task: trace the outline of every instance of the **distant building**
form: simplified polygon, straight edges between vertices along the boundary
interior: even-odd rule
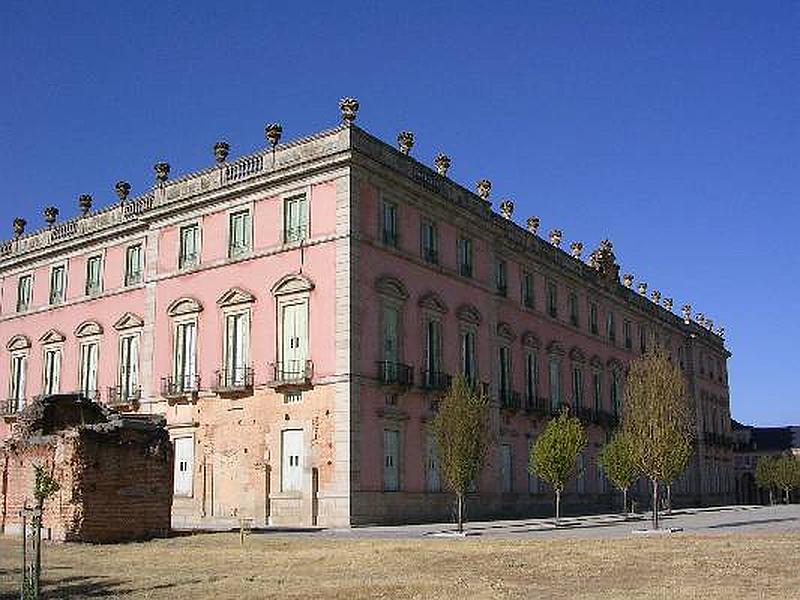
[[[229,162],[226,142],[215,145],[216,166],[169,180],[169,164],[157,164],[155,186],[132,200],[126,182],[118,183],[119,203],[93,213],[89,196],[79,198],[82,216],[58,223],[55,209],[45,210],[47,228],[26,235],[24,221],[14,221],[16,238],[0,245],[0,337],[4,347],[0,383],[8,392],[7,423],[30,397],[71,390],[130,411],[164,414],[175,449],[173,524],[190,527],[229,525],[249,516],[256,524],[343,526],[450,518],[453,498],[444,491],[430,425],[438,399],[458,371],[490,391],[495,443],[469,506],[469,515],[518,515],[551,511],[550,489],[527,473],[529,447],[552,412],[567,404],[589,427],[589,444],[564,500],[585,509],[611,507],[612,489],[594,458],[620,416],[627,364],[657,343],[663,345],[683,371],[697,411],[697,449],[690,469],[672,489],[678,504],[722,503],[733,499],[727,358],[722,331],[687,305],[674,315],[672,299],[620,272],[611,243],[604,240],[585,258],[582,243],[572,242],[564,251],[560,229],[539,237],[539,219],[531,216],[521,228],[513,219],[514,203],[505,199],[493,213],[488,179],[479,181],[474,193],[448,178],[449,156],[438,155],[432,169],[412,157],[413,134],[402,132],[396,149],[352,124],[358,103],[344,100],[342,126],[282,145],[280,125],[267,126],[268,148]]]
[[[759,427],[744,425],[732,419],[731,425],[734,443],[734,463],[736,482],[736,502],[743,504],[765,504],[769,502],[769,491],[758,488],[755,483],[755,473],[758,460],[762,457],[771,457],[789,454],[793,454],[800,457],[800,426],[772,427]]]

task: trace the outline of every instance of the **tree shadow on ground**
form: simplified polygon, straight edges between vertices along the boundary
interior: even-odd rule
[[[793,521],[798,521],[798,519],[793,517],[788,517],[786,518],[760,519],[755,519],[743,521],[738,521],[730,523],[717,524],[708,526],[709,529],[730,528],[740,527],[750,525],[765,524],[782,522]]]

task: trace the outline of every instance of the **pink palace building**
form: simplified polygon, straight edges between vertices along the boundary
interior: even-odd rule
[[[401,132],[395,149],[356,126],[357,100],[341,100],[342,125],[297,141],[280,144],[281,126],[266,126],[267,148],[229,162],[226,142],[214,145],[214,166],[170,180],[168,163],[157,163],[155,187],[132,199],[127,182],[115,185],[120,201],[95,212],[90,195],[79,197],[80,216],[59,222],[56,208],[44,209],[46,228],[26,234],[24,219],[14,221],[15,238],[0,245],[0,387],[4,392],[0,438],[7,436],[24,404],[36,396],[75,391],[124,412],[165,414],[175,449],[173,523],[175,527],[225,527],[250,517],[255,525],[334,526],[450,519],[453,498],[443,487],[430,425],[439,397],[458,371],[489,391],[494,443],[468,508],[469,517],[550,513],[552,490],[527,473],[528,449],[553,411],[566,404],[586,422],[590,441],[566,496],[567,510],[607,510],[619,499],[593,459],[619,418],[627,363],[656,343],[665,346],[684,371],[697,413],[697,449],[690,469],[673,487],[674,502],[699,505],[732,501],[733,486],[727,358],[722,332],[688,306],[676,317],[672,300],[620,273],[610,242],[604,241],[584,260],[579,241],[563,251],[561,231],[538,236],[539,218],[529,218],[524,228],[515,223],[511,200],[492,210],[489,180],[480,180],[474,193],[448,178],[449,157],[438,154],[431,169],[411,156],[413,133]]]

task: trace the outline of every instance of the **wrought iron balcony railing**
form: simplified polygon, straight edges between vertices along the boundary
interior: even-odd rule
[[[401,363],[386,361],[377,361],[377,375],[378,379],[382,385],[405,387],[413,385],[413,368],[409,365]]]
[[[173,376],[163,377],[161,389],[163,397],[170,399],[183,397],[197,394],[200,389],[200,381],[201,379],[199,375],[186,375],[182,376]]]
[[[424,370],[420,373],[422,377],[421,386],[424,389],[432,391],[446,391],[450,386],[452,382],[452,376],[443,372],[431,370]]]
[[[499,398],[501,408],[506,410],[515,411],[519,410],[521,407],[521,396],[519,392],[506,389],[500,389]]]
[[[141,390],[140,386],[114,386],[108,388],[107,403],[110,406],[114,407],[136,405],[141,399]]]
[[[423,248],[423,257],[425,261],[431,264],[438,264],[439,260],[438,255],[438,250],[431,248]]]
[[[271,387],[277,389],[300,389],[311,386],[314,373],[314,365],[312,360],[291,360],[271,363],[272,377],[268,384]]]
[[[3,416],[10,416],[15,415],[23,409],[26,403],[25,399],[10,398],[3,401],[0,405],[0,413]]]
[[[550,413],[550,403],[548,399],[540,397],[528,396],[525,403],[525,410],[530,414],[542,416]]]
[[[226,367],[215,372],[215,384],[212,390],[218,394],[231,393],[238,393],[252,391],[254,384],[254,371],[250,366],[243,367]]]

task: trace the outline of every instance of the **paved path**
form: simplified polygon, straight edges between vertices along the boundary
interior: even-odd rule
[[[767,507],[757,506],[734,506],[675,510],[672,515],[664,515],[662,527],[681,528],[683,532],[692,534],[759,533],[789,533],[800,534],[800,504],[784,506]],[[539,539],[562,538],[616,538],[637,535],[634,530],[647,528],[650,524],[648,512],[630,519],[614,514],[562,518],[562,524],[556,529],[552,519],[503,520],[468,523],[466,528],[471,536],[514,539],[521,538]],[[423,525],[364,527],[352,529],[332,529],[297,532],[298,534],[324,537],[361,539],[438,537],[455,531],[454,525],[441,523]],[[265,532],[280,534],[289,532],[278,529]]]

